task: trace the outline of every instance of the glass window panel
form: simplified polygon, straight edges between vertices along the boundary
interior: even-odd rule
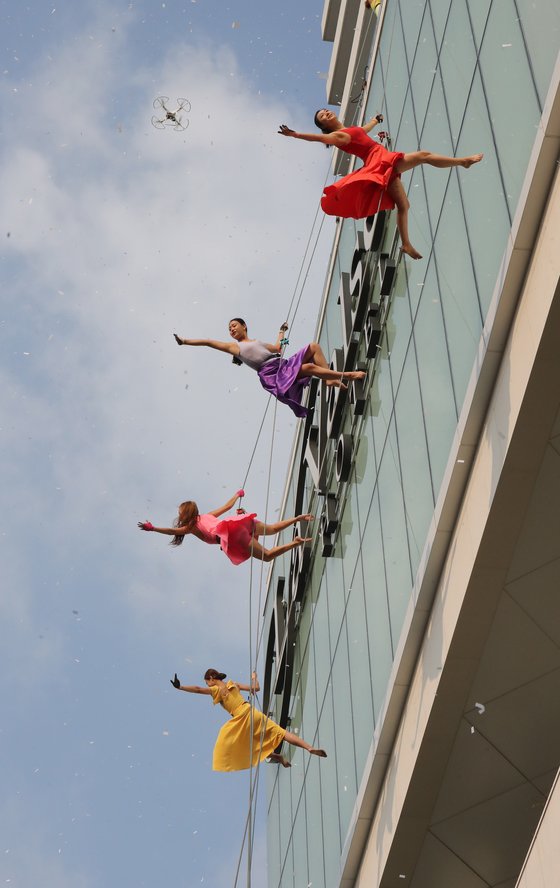
[[[385,121],[387,124],[387,110],[385,102],[384,87],[384,79],[379,56],[376,60],[372,78],[370,90],[367,98],[364,119],[369,120],[378,113],[382,111],[385,115]]]
[[[357,794],[356,771],[354,744],[354,730],[346,626],[344,625],[339,640],[332,668],[332,678],[333,698],[335,702],[336,717],[335,722],[337,775],[340,811],[341,841],[345,840],[347,831]]]
[[[374,727],[372,680],[370,669],[368,626],[361,561],[357,566],[349,593],[347,604],[346,618],[348,642],[349,674],[351,681],[351,690],[354,730],[354,740],[356,759],[356,771],[358,787],[360,785],[367,756],[372,742]]]
[[[451,4],[452,0],[429,0],[429,5],[431,12],[432,20],[437,48],[440,48],[449,12],[449,8]],[[462,3],[465,0],[458,0]]]
[[[394,643],[398,641],[405,611],[410,598],[412,579],[408,548],[402,486],[395,426],[393,420],[390,425],[385,449],[381,460],[378,478],[379,496],[385,565],[392,635]]]
[[[404,359],[411,337],[412,325],[408,287],[407,267],[405,261],[401,261],[398,266],[386,328],[392,378],[394,383],[399,379]]]
[[[332,688],[329,681],[329,686],[320,720],[319,731],[319,740],[321,747],[327,751],[329,757],[321,762],[321,789],[323,810],[326,814],[323,821],[325,869],[328,877],[325,885],[329,886],[339,885],[334,880],[338,874],[340,863],[341,842],[340,837],[338,789],[337,784],[337,761],[338,749],[336,748],[334,732],[335,716],[332,694]]]
[[[378,106],[372,109],[370,117],[381,111],[384,115],[384,123],[381,128],[389,131],[394,138],[397,133],[408,88],[408,68],[399,12],[396,8],[397,22],[395,28],[391,26],[390,39],[382,39],[381,46],[381,55],[383,66],[385,85],[385,95],[381,97]],[[387,16],[391,4],[388,4],[384,26],[384,38],[387,33]]]
[[[314,613],[313,622],[313,637],[314,643],[315,661],[320,667],[316,672],[316,682],[317,702],[318,708],[320,711],[328,680],[328,669],[324,664],[330,664],[331,660],[327,606],[327,601],[326,582],[323,580],[321,591]]]
[[[498,270],[510,230],[510,222],[498,168],[492,133],[479,75],[476,74],[467,108],[463,133],[457,148],[457,154],[485,153],[484,161],[467,171],[459,170],[459,181],[470,239],[480,300],[484,317],[488,309],[496,281]]]
[[[454,0],[451,7],[440,55],[440,89],[442,84],[447,100],[446,107],[453,140],[453,144],[457,144],[465,107],[477,64],[477,48],[473,39],[466,5],[463,0]],[[436,146],[433,150],[446,154],[451,154],[455,152],[434,142]]]
[[[541,114],[515,6],[513,0],[501,0],[501,2],[492,4],[480,54],[480,63],[488,101],[494,135],[506,186],[507,196],[511,213],[515,212],[529,157],[534,141]],[[519,108],[523,109],[522,120],[519,119]]]
[[[293,673],[292,696],[290,707],[290,723],[288,729],[299,736],[303,736],[302,725],[302,699],[300,679],[301,667],[301,650],[298,638],[296,643],[293,666]],[[294,747],[287,744],[283,752],[293,759]],[[299,791],[292,780],[292,791],[295,805],[299,796]],[[290,774],[292,778],[296,769],[292,768]]]
[[[376,371],[371,392],[371,404],[372,408],[375,449],[378,459],[383,449],[388,426],[392,411],[393,398],[387,348],[387,338],[384,334],[381,341],[380,353],[377,359]]]
[[[340,264],[341,271],[350,271],[352,259],[356,244],[357,221],[353,219],[344,219],[339,223],[342,227],[338,250],[338,257]],[[362,165],[358,162],[358,167]]]
[[[268,808],[267,819],[267,861],[268,883],[271,888],[275,888],[279,884],[280,876],[280,841],[279,820],[278,797],[277,792],[273,792]]]
[[[552,72],[555,64],[560,43],[560,5],[557,0],[517,0],[516,4],[524,34],[536,81],[541,105],[544,104],[549,89]]]
[[[385,576],[378,494],[375,490],[364,530],[364,544],[361,549],[362,577],[364,588],[369,645],[370,670],[372,681],[372,692],[374,704],[374,717],[376,718],[386,694],[386,687],[392,664],[392,645],[388,603]]]
[[[326,560],[327,598],[329,621],[330,649],[334,652],[337,642],[345,609],[345,589],[342,565],[342,542],[339,535],[333,555]]]
[[[369,510],[377,473],[374,445],[374,439],[371,408],[368,404],[361,430],[360,439],[355,464],[356,493],[360,518],[362,535],[363,535],[363,523]]]
[[[402,4],[402,26],[404,30],[407,52],[410,65],[412,65],[413,58],[415,53],[423,20],[427,13],[426,8],[426,0],[406,0],[406,4]],[[401,78],[405,79],[406,68],[401,74]],[[401,26],[401,22],[397,20],[397,29]]]
[[[281,879],[279,883],[282,888],[287,888],[293,886],[293,857],[291,841],[291,824],[292,820],[291,799],[291,788],[288,774],[282,768],[283,774],[279,769],[277,784],[279,815],[281,860]]]
[[[415,304],[418,300],[418,286],[424,279],[423,271],[430,256],[432,241],[432,228],[428,208],[425,184],[425,167],[418,167],[406,175],[406,187],[410,204],[409,217],[409,235],[411,243],[420,253],[423,258],[424,262],[416,262],[403,256],[401,261],[405,262],[407,268],[409,292],[412,300],[411,309],[413,314]]]
[[[312,827],[308,830],[307,839],[308,865],[308,879],[312,886],[321,886],[326,884],[323,853],[323,826],[324,818],[322,812],[325,810],[327,819],[331,813],[323,808],[320,783],[321,767],[326,763],[311,755],[308,760],[305,784],[306,808]]]
[[[314,650],[313,636],[312,633],[309,637],[299,676],[299,692],[301,696],[302,704],[302,736],[313,744],[315,735],[317,728],[317,706],[316,679],[315,674],[316,666]]]
[[[390,130],[390,133],[393,139],[392,150],[406,153],[416,151],[419,146],[419,137],[414,114],[413,104],[409,93],[404,105],[398,127],[398,131]],[[405,189],[408,190],[408,175],[404,173],[405,179],[403,182]]]
[[[462,405],[482,329],[482,319],[472,261],[466,233],[464,216],[457,178],[455,173],[451,179],[434,245],[438,279],[457,404]],[[456,249],[458,242],[464,244],[461,250]]]
[[[293,835],[292,839],[293,847],[294,881],[295,888],[300,888],[308,885],[307,842],[307,826],[305,802],[305,798],[303,796],[298,807],[294,822]],[[314,818],[312,813],[311,828],[314,829]]]
[[[437,70],[437,54],[431,17],[428,12],[424,16],[418,41],[411,74],[412,92],[416,123],[419,131],[422,127]],[[405,144],[399,133],[400,145]],[[418,136],[413,144],[418,145]],[[408,17],[408,3],[405,15]],[[405,150],[412,150],[410,147]]]
[[[330,359],[333,349],[340,346],[342,342],[341,312],[338,297],[340,286],[340,274],[338,271],[333,277],[329,291],[323,327],[327,329],[327,336],[321,335],[320,342],[328,362]]]
[[[286,499],[284,506],[283,516],[290,516],[294,515],[295,487],[295,476],[293,476],[287,492]]]
[[[302,652],[304,652],[307,646],[310,632],[313,610],[313,604],[310,599],[311,585],[312,579],[308,583],[307,594],[304,600],[303,606],[300,617],[298,632],[298,644],[301,648]],[[311,572],[311,579],[313,576],[313,569]],[[315,560],[319,560],[321,559],[317,556]]]
[[[359,523],[355,472],[353,469],[350,480],[345,505],[342,516],[339,537],[341,541],[343,561],[343,572],[344,590],[341,594],[344,602],[349,578],[353,575],[360,544],[360,530]]]
[[[476,44],[479,48],[482,41],[488,17],[488,12],[494,0],[478,0],[474,3],[472,2],[466,3]]]
[[[306,607],[308,606],[307,603],[311,604],[316,602],[319,596],[324,571],[325,561],[320,555],[318,551],[314,559],[311,572],[311,578],[306,598]]]
[[[424,546],[427,530],[433,513],[434,503],[418,377],[414,348],[411,347],[406,360],[396,400],[396,424],[398,435],[398,443],[404,493],[406,522],[413,577],[416,572]]]
[[[448,458],[451,442],[456,429],[457,417],[449,363],[449,358],[442,318],[439,291],[433,263],[430,263],[422,293],[422,297],[418,310],[414,327],[414,335],[427,437],[435,501],[437,501],[439,489]]]
[[[413,187],[409,189],[409,197],[412,206],[411,213],[415,219],[417,212],[417,204],[423,196],[421,192],[424,188],[431,226],[426,227],[422,232],[424,240],[431,242],[431,233],[435,230],[443,205],[450,176],[450,170],[438,168],[425,164],[413,172]],[[441,155],[453,156],[455,152],[451,138],[450,127],[440,76],[437,76],[426,116],[426,121],[422,137],[422,148]],[[426,256],[425,245],[417,247]]]

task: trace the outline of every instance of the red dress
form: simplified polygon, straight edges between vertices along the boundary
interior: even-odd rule
[[[347,218],[361,219],[373,215],[379,211],[394,209],[395,203],[386,191],[390,183],[400,175],[394,169],[396,163],[405,156],[402,152],[390,152],[379,143],[371,139],[360,126],[344,128],[338,132],[347,132],[352,140],[345,146],[340,146],[341,150],[359,157],[365,163],[361,168],[341,178],[333,184],[325,188],[321,203],[321,207],[326,214]]]

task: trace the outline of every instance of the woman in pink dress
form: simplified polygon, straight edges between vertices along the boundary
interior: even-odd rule
[[[301,404],[305,388],[313,377],[324,380],[326,385],[346,388],[346,380],[363,379],[366,375],[364,371],[348,371],[340,372],[330,369],[320,345],[315,342],[311,342],[286,359],[281,354],[282,345],[286,342],[284,338],[288,328],[286,323],[279,330],[277,341],[273,344],[249,338],[245,321],[240,317],[229,320],[229,332],[234,342],[226,342],[208,339],[184,339],[173,333],[177,344],[191,346],[206,346],[232,355],[235,362],[245,364],[256,371],[262,386],[281,402],[289,406],[296,416],[302,418],[306,417],[310,409]]]
[[[311,522],[314,516],[310,514],[303,515],[266,525],[258,519],[255,513],[248,514],[239,508],[237,514],[220,520],[220,516],[232,509],[237,499],[244,496],[244,490],[239,490],[220,508],[205,514],[200,514],[196,502],[188,501],[181,503],[178,509],[178,515],[173,527],[155,527],[150,521],[138,522],[138,527],[143,530],[172,536],[171,545],[178,546],[182,544],[185,536],[191,534],[203,542],[220,547],[234,565],[238,565],[252,557],[267,562],[304,543],[310,542],[312,538],[296,536],[291,542],[268,549],[264,548],[258,540],[259,536],[273,535],[298,522]]]
[[[315,114],[314,122],[322,131],[322,135],[295,132],[286,125],[280,125],[279,133],[285,136],[332,145],[347,153],[357,156],[363,161],[363,166],[325,188],[321,203],[323,211],[328,215],[359,219],[373,215],[379,211],[397,208],[397,226],[401,237],[402,251],[414,259],[423,258],[410,242],[408,230],[408,212],[410,204],[400,178],[401,174],[421,164],[428,164],[437,168],[462,167],[466,169],[482,160],[483,154],[460,158],[454,158],[423,151],[407,153],[389,151],[366,134],[383,120],[381,113],[362,126],[345,127],[333,112],[323,108]]]

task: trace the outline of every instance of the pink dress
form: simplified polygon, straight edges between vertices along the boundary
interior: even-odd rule
[[[392,180],[399,177],[393,166],[404,157],[404,153],[388,151],[384,146],[370,138],[360,126],[345,128],[339,131],[350,134],[351,142],[339,149],[359,157],[363,162],[363,166],[326,187],[320,203],[325,214],[348,218],[360,219],[373,215],[379,211],[394,209],[395,203],[386,191]]]
[[[233,564],[238,565],[249,559],[251,552],[251,545],[256,517],[256,513],[236,515],[224,519],[208,514],[202,514],[198,516],[196,526],[202,540],[209,544],[218,544]]]

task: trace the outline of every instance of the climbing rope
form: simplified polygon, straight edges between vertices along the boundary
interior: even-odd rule
[[[257,760],[257,764],[253,767],[254,737],[254,710],[253,701],[258,702],[257,690],[251,690],[249,791],[248,808],[239,856],[235,875],[234,888],[238,887],[238,882],[245,845],[247,846],[247,873],[246,880],[247,888],[251,888],[251,876],[254,839],[254,833],[260,772],[260,759],[268,718],[268,713],[263,712]],[[312,239],[320,209],[319,202],[314,218],[286,316],[289,327],[293,325],[298,312],[314,258],[325,219],[323,214],[308,260]],[[263,629],[261,618],[264,562],[261,558],[257,612],[256,640],[253,654],[253,591],[254,587],[253,560],[251,556],[249,592],[249,661],[250,685],[253,689],[253,680],[261,644]],[[266,527],[268,516],[273,457],[274,451],[277,399],[275,399],[269,460],[264,522]],[[243,487],[247,482],[259,443],[270,404],[269,396],[260,425],[244,478]],[[355,114],[361,109],[368,82],[368,69],[366,65],[360,94],[349,101],[356,105]],[[391,56],[397,9],[395,11],[388,55],[388,65]],[[384,18],[386,2],[384,3],[378,21],[380,33]],[[288,343],[285,335],[281,341],[280,360]],[[370,22],[363,37],[360,53],[369,34]],[[330,161],[325,179],[323,191],[330,175]],[[385,94],[383,94],[381,115],[385,105]],[[379,197],[378,212],[383,195],[383,191]]]

